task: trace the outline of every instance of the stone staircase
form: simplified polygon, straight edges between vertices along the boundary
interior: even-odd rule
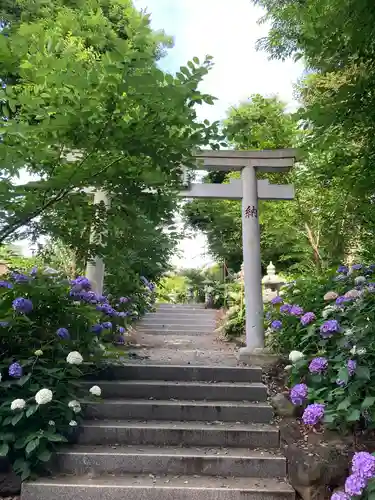
[[[286,460],[279,452],[279,431],[272,423],[272,410],[267,401],[267,391],[261,380],[261,369],[254,367],[156,364],[151,361],[147,364],[135,363],[108,368],[100,374],[100,380],[96,382],[102,389],[103,401],[87,404],[85,421],[78,436],[78,443],[58,452],[54,465],[56,476],[23,483],[21,500],[189,500],[294,500],[294,491],[286,481]],[[160,331],[173,333],[173,323],[161,321],[148,330],[148,318],[141,323],[149,335],[160,336]],[[190,332],[191,321],[176,316],[190,316],[185,311],[174,316],[180,332]],[[204,335],[201,322],[197,331],[193,329],[192,334]]]

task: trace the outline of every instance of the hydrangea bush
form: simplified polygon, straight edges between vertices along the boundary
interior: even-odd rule
[[[34,268],[29,274],[12,273],[0,280],[0,456],[8,457],[15,471],[24,479],[39,472],[48,463],[57,444],[69,440],[82,419],[82,401],[99,397],[101,393],[100,387],[94,386],[86,393],[80,390],[80,378],[106,357],[106,349],[102,342],[106,332],[111,332],[122,344],[128,318],[134,318],[134,301],[124,297],[116,300],[94,294],[86,277],[80,277],[70,282],[52,274],[46,274]],[[153,285],[147,282],[147,300],[151,301]]]
[[[340,266],[335,273],[325,278],[325,285],[321,279],[308,282],[309,290],[305,297],[303,291],[307,281],[295,282],[282,297],[275,300],[268,310],[268,340],[271,347],[285,354],[289,352],[290,365],[286,367],[290,374],[290,399],[294,404],[302,407],[303,414],[302,419],[306,426],[324,425],[343,431],[356,428],[373,428],[375,423],[375,285],[374,266],[357,265],[350,267]],[[316,308],[312,309],[314,303]]]

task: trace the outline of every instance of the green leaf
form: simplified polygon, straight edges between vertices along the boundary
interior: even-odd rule
[[[17,425],[18,422],[23,418],[24,414],[24,412],[22,411],[18,413],[12,418],[11,422],[13,426]]]
[[[343,367],[339,370],[337,378],[340,380],[345,381],[343,382],[347,383],[349,379],[349,375],[347,367]]]
[[[9,425],[12,421],[13,416],[12,418],[12,416],[9,416],[5,418],[3,424],[3,426]]]
[[[49,432],[45,432],[44,435],[44,436],[48,441],[53,442],[67,442],[67,439],[63,436],[61,434]]]
[[[38,409],[38,405],[33,405],[29,407],[26,411],[26,417],[28,418],[35,413]]]
[[[198,64],[199,66],[200,62],[198,57],[193,57],[193,61],[197,66]]]
[[[361,408],[364,409],[369,408],[374,405],[375,401],[375,397],[373,397],[367,396],[363,401],[361,405]]]
[[[50,459],[52,455],[51,451],[45,449],[41,451],[37,454],[37,458],[41,461],[44,462],[48,462]]]
[[[40,442],[39,438],[33,440],[28,443],[25,449],[26,454],[29,455],[38,447]]]
[[[324,417],[324,422],[329,423],[331,423],[335,421],[336,417],[336,415],[331,413],[332,414],[325,414]]]
[[[362,366],[358,366],[355,373],[357,378],[366,380],[370,380],[370,371],[368,367]]]
[[[350,422],[354,422],[359,420],[360,418],[360,410],[356,409],[355,409],[351,411],[351,412],[347,417],[347,421]]]
[[[350,398],[346,398],[338,404],[337,409],[339,411],[343,410],[347,410],[350,406],[351,405],[351,401]]]
[[[6,443],[2,443],[0,446],[0,456],[4,457],[7,456],[9,449],[9,445]]]

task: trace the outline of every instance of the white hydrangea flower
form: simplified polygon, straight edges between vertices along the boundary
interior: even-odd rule
[[[55,422],[52,420],[51,419],[48,423],[49,426],[55,426]]]
[[[346,329],[345,328],[343,332],[344,336],[349,336],[353,335],[353,329],[349,328]]]
[[[67,363],[74,365],[78,365],[82,364],[83,360],[83,358],[79,352],[77,351],[73,351],[69,353],[66,359]]]
[[[363,276],[360,276],[356,277],[354,281],[355,285],[361,285],[366,282],[366,278]]]
[[[34,352],[35,356],[39,357],[43,355],[43,351],[41,350],[37,350]]]
[[[304,355],[302,352],[298,351],[291,351],[289,355],[289,362],[290,360],[293,364],[295,363],[304,357]]]
[[[75,420],[71,420],[69,423],[70,426],[74,427],[78,425],[76,421]]]
[[[358,355],[363,355],[367,353],[366,348],[359,348],[358,350],[356,345],[354,345],[352,349],[351,348],[350,353],[353,355],[357,354]]]
[[[337,293],[333,291],[330,291],[326,293],[323,298],[324,298],[325,302],[326,301],[336,300],[338,296],[338,294]]]
[[[2,374],[0,372],[0,382],[2,379]]]
[[[97,396],[101,396],[101,388],[99,386],[95,385],[96,386],[92,386],[89,391],[92,395]]]
[[[23,399],[16,399],[12,401],[11,406],[11,410],[13,411],[18,410],[22,410],[24,409],[26,405],[26,401]]]
[[[359,355],[363,355],[366,354],[367,351],[366,348],[361,348],[357,350],[357,354]]]
[[[288,365],[286,366],[285,366],[284,370],[288,372],[294,367],[292,365]]]
[[[347,298],[350,298],[355,299],[360,297],[361,295],[360,291],[356,290],[357,289],[353,289],[347,292],[346,292],[344,296]]]
[[[35,396],[35,400],[38,405],[41,405],[46,404],[52,401],[53,395],[52,391],[49,389],[44,388],[44,389],[39,390]]]
[[[323,309],[322,314],[323,319],[327,319],[330,314],[335,312],[338,310],[337,306],[329,305]]]
[[[72,409],[75,413],[79,413],[81,410],[81,406],[78,400],[73,400],[68,403],[68,407]]]

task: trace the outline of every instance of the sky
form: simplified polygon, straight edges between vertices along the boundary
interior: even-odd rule
[[[255,46],[258,39],[267,36],[269,25],[257,23],[264,13],[259,7],[252,5],[251,0],[184,0],[134,0],[136,7],[146,9],[151,15],[151,21],[153,29],[163,29],[168,35],[173,36],[175,44],[160,64],[162,69],[172,72],[178,71],[179,67],[195,56],[202,60],[207,54],[213,57],[214,66],[203,82],[201,90],[219,98],[213,106],[202,106],[198,113],[199,119],[218,120],[225,118],[227,110],[241,102],[247,100],[253,93],[259,93],[265,96],[278,95],[287,105],[288,109],[294,109],[297,105],[293,97],[293,86],[301,75],[303,70],[302,63],[270,61],[267,54],[256,50]],[[213,262],[207,251],[206,238],[201,234],[191,239],[185,239],[181,242],[178,255],[173,258],[173,264],[179,267],[201,267]]]

